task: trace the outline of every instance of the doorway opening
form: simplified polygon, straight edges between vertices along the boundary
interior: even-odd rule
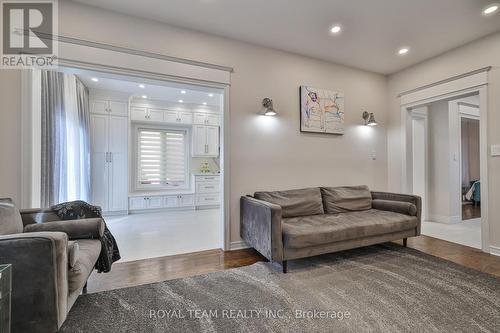
[[[412,108],[408,111],[411,124],[410,146],[411,152],[411,177],[412,193],[422,197],[422,234],[476,248],[481,248],[480,180],[481,176],[480,143],[480,131],[479,94],[475,93],[435,101]]]
[[[30,110],[33,135],[31,146],[31,181],[30,202],[32,207],[48,207],[63,201],[82,200],[101,207],[108,227],[116,238],[122,257],[120,262],[224,248],[225,225],[224,202],[224,115],[226,102],[225,89],[208,85],[154,79],[140,75],[131,75],[74,67],[62,67],[57,71],[33,71],[30,80],[32,105],[49,101],[62,101],[52,110],[35,107]],[[74,107],[67,103],[74,93],[71,86],[76,82],[84,97],[75,100]],[[53,124],[57,131],[45,134],[42,129],[47,120],[58,122]],[[46,154],[58,155],[58,169],[50,167]],[[52,181],[45,184],[40,170],[50,170]],[[43,117],[43,112],[58,117]],[[77,165],[79,172],[69,172]]]

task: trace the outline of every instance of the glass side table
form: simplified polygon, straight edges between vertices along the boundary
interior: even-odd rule
[[[0,265],[0,333],[10,333],[10,325],[11,303],[11,264],[5,265]]]

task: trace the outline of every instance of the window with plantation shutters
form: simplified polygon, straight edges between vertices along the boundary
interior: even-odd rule
[[[187,180],[187,173],[186,156],[187,152],[186,145],[186,132],[173,130],[159,129],[148,129],[138,128],[138,180],[140,186],[149,187],[159,187],[182,186],[186,184]]]

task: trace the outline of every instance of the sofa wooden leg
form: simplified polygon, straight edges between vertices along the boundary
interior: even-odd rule
[[[282,270],[285,275],[287,272],[287,261],[285,260],[283,261],[282,262]]]
[[[404,238],[403,241],[403,246],[406,247],[407,247],[407,238]]]
[[[82,293],[83,294],[87,294],[87,286],[88,282],[86,282],[83,288]]]

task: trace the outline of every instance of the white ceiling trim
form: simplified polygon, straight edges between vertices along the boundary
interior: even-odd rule
[[[184,83],[203,82],[225,86],[230,84],[232,68],[228,67],[205,63],[148,52],[88,41],[71,37],[51,35],[40,33],[43,39],[52,39],[57,41],[59,50],[58,63],[61,66],[108,71],[115,71],[133,76],[141,74],[151,78],[179,81]]]

